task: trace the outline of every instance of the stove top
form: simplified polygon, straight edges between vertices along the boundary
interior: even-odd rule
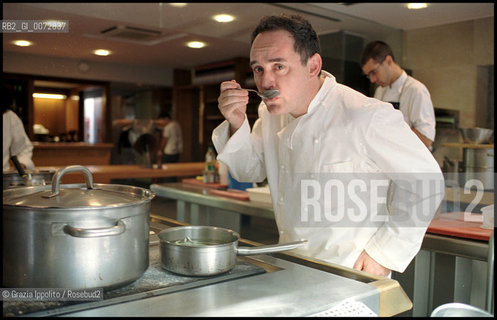
[[[239,278],[260,274],[266,272],[263,268],[252,264],[241,258],[237,258],[237,264],[233,269],[226,273],[215,276],[207,277],[192,277],[175,274],[161,268],[160,253],[160,246],[158,241],[152,241],[154,236],[152,234],[149,250],[149,259],[150,263],[149,267],[141,277],[132,283],[120,288],[108,291],[104,291],[104,300],[89,302],[67,301],[35,301],[31,302],[3,301],[3,316],[21,316],[25,315],[34,316],[44,316],[61,315],[67,313],[127,302],[189,289],[213,284]]]

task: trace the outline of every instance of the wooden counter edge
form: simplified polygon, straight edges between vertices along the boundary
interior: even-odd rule
[[[64,148],[68,149],[75,148],[81,149],[90,148],[110,148],[114,147],[114,144],[110,143],[99,143],[95,144],[76,142],[52,142],[54,143],[47,142],[49,143],[41,142],[33,142],[33,145],[34,149],[59,149]]]

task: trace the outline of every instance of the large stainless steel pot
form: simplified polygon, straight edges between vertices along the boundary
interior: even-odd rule
[[[494,190],[494,149],[465,148],[463,152],[463,156],[464,158],[463,162],[464,168],[463,178],[464,182],[465,182],[471,179],[475,179],[481,181],[485,190]]]
[[[256,247],[238,247],[239,234],[231,230],[217,227],[205,226],[186,226],[165,229],[159,233],[161,256],[161,263],[163,268],[174,273],[191,276],[210,276],[226,272],[232,269],[236,264],[236,255],[250,255],[271,253],[294,249],[307,243],[305,240],[283,244],[268,245]]]
[[[3,283],[4,287],[85,288],[93,288],[102,287],[106,289],[118,287],[132,282],[140,277],[149,266],[148,248],[150,203],[154,195],[149,189],[122,185],[93,184],[92,174],[87,168],[79,166],[69,166],[58,170],[53,177],[52,185],[14,188],[3,191]],[[61,185],[60,181],[65,172],[83,172],[87,184],[73,184]]]
[[[3,171],[3,189],[30,185],[43,185],[50,184],[52,180],[55,170],[29,170],[25,171],[28,176],[27,179],[22,178],[17,171]]]

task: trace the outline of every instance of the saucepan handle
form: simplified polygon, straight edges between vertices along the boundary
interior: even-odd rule
[[[263,254],[279,252],[290,250],[294,249],[308,243],[308,240],[302,240],[300,241],[292,242],[280,244],[267,245],[254,247],[237,247],[237,255],[250,255]]]
[[[119,221],[117,225],[111,227],[95,228],[77,228],[69,225],[65,225],[63,229],[64,233],[68,234],[74,237],[83,238],[90,238],[108,236],[112,236],[121,234],[125,232],[125,226],[123,222]]]

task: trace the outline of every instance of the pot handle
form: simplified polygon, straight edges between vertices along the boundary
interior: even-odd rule
[[[108,236],[112,236],[121,234],[125,232],[125,226],[123,222],[119,221],[117,225],[111,227],[97,228],[87,228],[89,229],[81,228],[77,228],[69,225],[65,225],[63,229],[64,233],[68,234],[74,237],[83,238],[88,238]]]
[[[91,173],[88,168],[78,165],[72,165],[70,166],[62,167],[56,171],[52,179],[52,190],[51,194],[42,196],[45,198],[51,198],[59,195],[60,191],[60,182],[63,175],[70,172],[81,172],[84,174],[86,183],[87,189],[94,189],[93,178]]]
[[[254,247],[237,247],[237,255],[249,255],[262,254],[279,252],[294,249],[298,247],[308,243],[308,240],[302,240],[300,241],[292,242],[280,244],[266,245]]]

